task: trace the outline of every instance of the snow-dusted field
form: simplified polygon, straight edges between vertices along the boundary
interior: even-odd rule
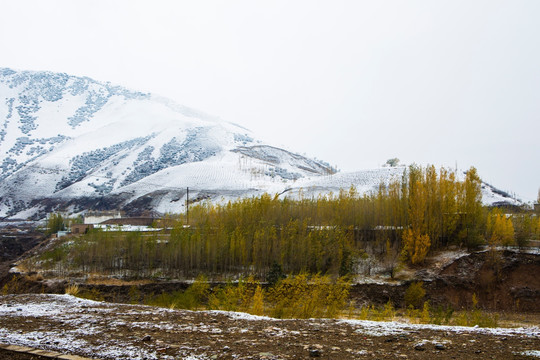
[[[451,359],[484,358],[499,359],[535,357],[540,353],[540,328],[490,329],[349,320],[279,320],[240,313],[217,311],[203,311],[199,312],[165,309],[136,305],[111,304],[86,300],[67,295],[8,295],[0,297],[0,342],[104,359],[213,359],[220,358],[243,359],[293,359],[313,356],[334,359],[393,358],[426,358]]]

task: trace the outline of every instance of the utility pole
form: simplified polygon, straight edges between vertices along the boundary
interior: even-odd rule
[[[186,202],[186,225],[189,225],[189,187],[187,187]]]

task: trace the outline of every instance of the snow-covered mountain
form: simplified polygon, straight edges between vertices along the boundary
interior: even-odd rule
[[[40,218],[50,211],[62,210],[74,213],[94,209],[121,209],[133,214],[148,210],[163,212],[184,212],[186,189],[190,187],[190,200],[197,201],[202,199],[221,200],[268,193],[294,194],[301,188],[307,193],[313,194],[334,191],[356,185],[360,191],[371,191],[381,182],[402,174],[403,168],[388,168],[350,173],[337,173],[329,164],[259,142],[247,129],[177,104],[167,99],[150,94],[132,91],[88,78],[48,72],[16,71],[0,67],[0,217],[21,218]]]

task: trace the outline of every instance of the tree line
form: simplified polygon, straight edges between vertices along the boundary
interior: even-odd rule
[[[273,265],[278,264],[285,273],[319,273],[340,276],[355,273],[358,260],[371,256],[392,266],[397,261],[405,261],[412,265],[421,264],[429,253],[452,245],[473,248],[483,245],[524,245],[526,241],[540,234],[540,220],[532,214],[525,213],[510,217],[497,210],[490,210],[482,205],[481,181],[475,168],[468,169],[462,181],[454,171],[443,168],[410,166],[402,177],[379,185],[377,192],[361,195],[354,188],[315,198],[282,199],[267,194],[221,204],[203,203],[190,206],[188,227],[184,215],[168,215],[158,226],[171,226],[170,232],[140,233],[122,233],[94,231],[75,240],[67,251],[62,252],[64,264],[71,264],[87,272],[106,272],[137,276],[195,277],[199,274],[228,277],[253,275],[260,279],[266,279]]]

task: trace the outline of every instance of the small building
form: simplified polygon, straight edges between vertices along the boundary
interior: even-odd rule
[[[123,214],[119,211],[93,211],[85,214],[84,219],[84,224],[99,224],[105,221],[113,219],[121,219]]]
[[[122,218],[110,219],[100,223],[102,225],[112,225],[123,226],[127,225],[138,226],[152,226],[154,222],[156,219],[152,217],[131,217],[129,218]]]
[[[88,232],[90,230],[94,228],[94,225],[92,224],[72,224],[71,227],[71,233],[74,234],[84,234]]]

